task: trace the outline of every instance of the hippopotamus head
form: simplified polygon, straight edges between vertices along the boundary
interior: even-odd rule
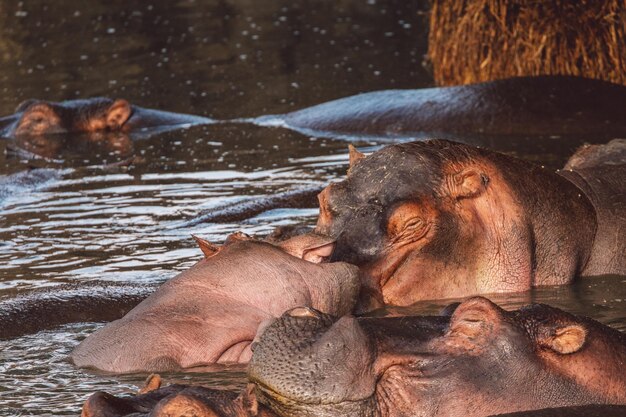
[[[71,100],[56,102],[30,99],[20,104],[13,115],[0,118],[0,135],[7,137],[36,136],[63,133],[125,132],[149,130],[156,132],[166,131],[181,126],[212,123],[214,121],[204,117],[144,108],[132,105],[126,99],[112,99],[104,97]]]
[[[368,277],[366,286],[381,293],[385,303],[406,305],[421,299],[437,299],[492,292],[525,290],[534,285],[568,283],[586,261],[595,228],[592,206],[574,185],[555,174],[530,163],[495,152],[443,140],[433,140],[388,146],[366,157],[352,148],[349,173],[345,180],[330,185],[319,194],[320,210],[316,231],[337,238],[333,258],[359,265]],[[577,225],[574,233],[571,224]]]
[[[120,130],[129,119],[132,113],[131,105],[124,99],[115,100],[101,97],[87,99],[73,100],[61,102],[53,102],[37,100],[27,100],[18,106],[14,115],[7,118],[13,120],[4,135],[16,136],[29,135],[40,135],[73,132],[92,132],[106,130]]]
[[[605,404],[626,402],[626,377],[622,369],[626,356],[626,336],[590,319],[575,316],[546,305],[531,305],[509,313],[485,298],[475,297],[446,309],[445,315],[428,317],[358,318],[347,316],[337,319],[310,309],[298,308],[286,313],[267,327],[254,346],[248,373],[259,400],[281,416],[395,416],[482,416],[515,411],[591,403]]]
[[[310,234],[295,237],[272,244],[238,233],[229,236],[224,245],[218,246],[196,237],[206,258],[192,267],[169,280],[122,318],[108,324],[85,339],[72,351],[71,358],[75,365],[116,373],[168,371],[216,363],[246,363],[251,355],[251,345],[259,328],[263,328],[272,318],[280,317],[285,310],[304,305],[335,315],[349,314],[355,305],[360,285],[359,269],[352,265],[340,262],[324,262],[330,255],[333,241],[325,236]]]

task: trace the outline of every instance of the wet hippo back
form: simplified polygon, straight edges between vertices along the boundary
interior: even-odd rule
[[[596,211],[598,224],[591,257],[583,272],[584,275],[592,275],[613,274],[626,275],[626,217],[626,140],[618,139],[612,141],[605,145],[598,145],[586,146],[580,149],[576,153],[568,162],[561,174],[578,186],[592,202]]]
[[[120,283],[100,281],[93,282],[66,284],[32,291],[13,298],[4,299],[0,301],[0,340],[18,337],[30,333],[53,328],[67,323],[78,322],[103,322],[117,319],[125,314],[153,292],[157,286],[128,283]]]
[[[371,92],[340,99],[283,115],[261,117],[256,120],[261,124],[282,124],[297,130],[330,132],[349,135],[410,136],[427,133],[435,133],[534,134],[583,134],[587,133],[626,134],[626,87],[602,81],[576,77],[556,76],[538,76],[513,78],[462,86],[408,90],[390,90]]]

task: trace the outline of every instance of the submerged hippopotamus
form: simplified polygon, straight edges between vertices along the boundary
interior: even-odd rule
[[[407,305],[419,300],[461,297],[482,293],[523,291],[535,286],[565,284],[580,275],[626,274],[626,183],[626,164],[616,156],[626,145],[626,141],[615,141],[603,148],[601,161],[613,160],[613,164],[590,161],[584,169],[575,167],[562,175],[510,156],[450,141],[433,140],[392,145],[365,157],[352,147],[350,172],[344,181],[330,185],[319,195],[320,211],[316,231],[337,238],[333,259],[358,264],[364,273],[366,293],[388,304]],[[589,159],[578,154],[574,159]]]
[[[63,133],[88,133],[102,131],[117,131],[126,132],[146,130],[156,131],[167,130],[185,125],[205,124],[213,123],[213,120],[203,117],[150,109],[132,105],[124,99],[112,99],[101,97],[72,100],[60,102],[52,102],[37,100],[28,100],[18,105],[13,115],[0,118],[0,137],[17,137],[29,135],[41,135]]]
[[[78,366],[118,373],[170,370],[224,362],[247,362],[251,354],[250,346],[261,323],[295,306],[306,305],[334,314],[345,314],[350,312],[355,304],[359,286],[358,268],[344,263],[318,263],[330,255],[332,240],[322,236],[304,235],[283,241],[276,246],[237,234],[231,236],[224,246],[216,247],[202,240],[198,240],[207,258],[167,282],[120,320],[112,322],[88,337],[71,353],[71,360]]]
[[[509,313],[485,298],[477,297],[446,308],[446,315],[435,317],[356,318],[349,316],[337,319],[310,309],[298,309],[287,313],[269,325],[258,339],[248,370],[249,381],[254,383],[257,398],[280,416],[377,416],[384,417],[485,416],[508,412],[589,404],[626,404],[626,335],[587,318],[575,316],[546,305],[531,305]]]
[[[437,135],[444,133],[501,135],[506,134],[539,135],[596,134],[614,136],[626,134],[626,87],[599,80],[568,76],[535,76],[512,78],[460,86],[411,90],[388,90],[365,93],[328,102],[286,114],[265,116],[250,120],[261,125],[279,125],[309,134],[316,133],[345,136],[407,137],[419,137]]]
[[[446,307],[441,316],[419,317],[356,318],[348,316],[337,319],[309,308],[295,308],[271,322],[257,339],[248,373],[250,384],[240,395],[191,386],[176,385],[160,388],[160,380],[153,377],[139,395],[117,397],[100,391],[88,399],[83,408],[83,417],[147,416],[154,417],[193,415],[197,417],[298,416],[411,417],[423,416],[470,417],[539,409],[544,410],[514,414],[519,417],[592,416],[622,416],[626,406],[606,404],[626,404],[626,376],[623,372],[626,355],[626,337],[622,333],[585,317],[578,317],[545,305],[531,305],[515,311],[505,311],[485,298],[477,297]]]
[[[138,417],[142,416],[150,417],[278,417],[273,412],[263,405],[258,403],[251,389],[238,393],[230,391],[211,389],[199,386],[175,384],[161,388],[161,378],[157,375],[150,375],[144,387],[140,389],[138,395],[117,397],[101,391],[95,393],[88,398],[83,406],[81,417],[119,417],[128,416]]]

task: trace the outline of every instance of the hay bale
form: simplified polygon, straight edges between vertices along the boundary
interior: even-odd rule
[[[432,63],[435,81],[440,85],[452,85],[486,81],[514,76],[549,74],[575,75],[606,80],[626,85],[626,0],[544,0],[433,0],[431,10],[428,54]]]

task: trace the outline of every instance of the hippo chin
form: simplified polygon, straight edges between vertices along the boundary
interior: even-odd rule
[[[267,327],[255,346],[248,373],[259,400],[280,416],[350,416],[359,417],[480,416],[553,407],[576,406],[586,404],[626,404],[626,374],[622,371],[626,360],[626,338],[622,333],[587,318],[577,317],[546,305],[531,305],[515,311],[505,311],[485,298],[477,297],[446,309],[449,315],[433,317],[337,318],[312,310],[288,312]]]
[[[398,305],[408,305],[419,300],[448,298],[496,292],[524,291],[536,286],[566,284],[579,275],[626,274],[626,190],[623,179],[626,175],[626,165],[619,151],[626,149],[626,141],[615,141],[596,151],[577,155],[570,171],[555,173],[528,162],[495,152],[449,141],[431,140],[389,146],[366,157],[352,147],[350,172],[344,181],[330,185],[319,195],[320,211],[316,232],[337,238],[333,258],[360,266],[365,278],[365,291],[379,300],[364,308],[375,306],[381,302]]]
[[[112,99],[101,97],[72,100],[60,102],[52,102],[37,100],[28,100],[20,104],[13,115],[7,116],[0,119],[0,137],[14,137],[66,133],[88,133],[104,131],[129,132],[147,130],[156,131],[167,130],[185,125],[205,124],[214,123],[212,119],[196,116],[143,108],[132,105],[124,99]]]
[[[110,323],[85,339],[70,355],[74,365],[118,373],[170,370],[223,362],[247,362],[251,354],[250,347],[260,324],[298,305],[310,306],[332,314],[348,314],[355,304],[359,286],[358,268],[344,263],[319,263],[330,255],[332,241],[322,236],[303,235],[281,242],[279,247],[238,234],[230,237],[225,246],[217,247],[199,239],[201,246],[207,258],[167,282],[120,320]]]
[[[386,90],[365,93],[332,101],[282,115],[263,116],[251,121],[261,125],[280,125],[309,134],[319,133],[344,136],[412,137],[444,133],[502,135],[514,134],[538,135],[596,134],[617,136],[626,134],[626,87],[598,80],[567,76],[537,76],[533,77],[519,77],[459,86],[410,90]]]

